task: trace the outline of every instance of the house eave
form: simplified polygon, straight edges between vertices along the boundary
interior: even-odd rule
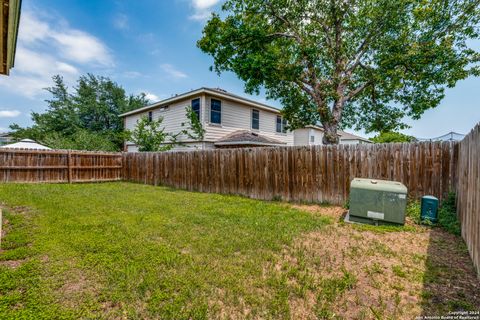
[[[281,113],[280,109],[273,107],[245,98],[233,94],[227,93],[223,93],[219,91],[204,87],[199,89],[180,94],[170,98],[151,104],[147,106],[124,113],[119,115],[119,117],[124,117],[152,110],[164,105],[166,105],[192,97],[197,95],[206,94],[222,99],[228,100],[248,105],[252,107],[267,111],[273,112],[279,114]]]
[[[284,146],[287,144],[285,143],[271,143],[252,141],[230,141],[228,142],[215,142],[214,145],[217,146],[222,146],[241,145],[249,145],[268,146]]]
[[[21,0],[0,0],[0,44],[1,48],[0,55],[0,74],[9,75],[10,70],[14,65],[20,17],[21,5]]]

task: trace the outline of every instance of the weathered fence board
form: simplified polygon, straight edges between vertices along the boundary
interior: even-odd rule
[[[243,195],[259,199],[282,199],[290,201],[325,202],[342,204],[347,200],[351,180],[356,177],[393,180],[400,181],[408,187],[410,196],[417,197],[427,194],[435,195],[441,199],[456,186],[455,176],[457,144],[453,142],[421,142],[423,143],[400,144],[346,145],[330,146],[262,148],[232,149],[157,153],[128,153],[123,155],[125,165],[123,172],[125,180],[157,185],[162,185],[196,191]]]
[[[458,177],[457,188],[457,210],[460,222],[461,222],[462,236],[465,240],[474,264],[480,275],[480,125],[477,125],[459,144],[457,173]]]
[[[40,182],[84,182],[107,181],[122,180],[122,155],[118,153],[67,151],[63,151],[8,149],[0,149],[0,182],[27,182],[31,183]]]

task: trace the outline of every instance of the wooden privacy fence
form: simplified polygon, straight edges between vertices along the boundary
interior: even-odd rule
[[[0,149],[0,182],[84,182],[107,181],[122,180],[122,153],[90,152],[55,150],[42,150]]]
[[[457,210],[459,219],[461,223],[462,237],[464,238],[475,266],[480,276],[480,125],[478,125],[459,143],[458,171],[457,198]]]
[[[163,185],[190,190],[230,194],[238,194],[259,199],[281,199],[291,201],[324,202],[343,204],[348,198],[350,181],[356,177],[394,180],[402,182],[408,187],[410,195],[415,198],[429,193],[442,199],[449,191],[454,190],[456,178],[457,144],[452,142],[424,142],[407,144],[383,144],[264,148],[207,150],[199,151],[155,153],[127,153],[123,155],[123,175],[125,180],[155,185]]]

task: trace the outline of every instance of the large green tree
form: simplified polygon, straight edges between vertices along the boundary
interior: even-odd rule
[[[292,128],[319,122],[325,128],[324,143],[338,143],[337,129],[344,127],[362,128],[369,132],[391,131],[408,127],[403,121],[407,116],[417,119],[428,109],[438,106],[444,95],[445,87],[452,87],[460,80],[479,73],[479,54],[469,47],[469,39],[479,38],[478,27],[480,17],[479,6],[480,0],[255,0],[227,0],[223,6],[223,15],[214,14],[204,27],[202,39],[198,43],[199,48],[214,57],[214,70],[218,72],[233,71],[244,81],[246,92],[255,93],[264,88],[269,98],[279,99],[284,106],[284,113]]]
[[[104,77],[88,74],[79,78],[75,87],[70,93],[61,76],[57,75],[53,77],[53,86],[46,89],[52,96],[47,102],[47,110],[43,113],[32,112],[31,116],[34,124],[30,127],[23,128],[15,124],[11,126],[14,138],[32,138],[53,148],[114,151],[121,150],[123,142],[126,136],[123,127],[122,119],[117,115],[131,110],[145,106],[148,102],[144,94],[136,95],[127,95],[124,89],[112,80]]]

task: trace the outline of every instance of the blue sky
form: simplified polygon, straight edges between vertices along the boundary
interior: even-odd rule
[[[222,0],[171,0],[167,1],[149,0],[125,1],[115,0],[70,0],[66,1],[42,0],[23,0],[22,13],[15,66],[9,77],[0,77],[0,131],[6,131],[9,124],[15,122],[21,125],[31,125],[30,111],[41,112],[47,107],[44,101],[50,96],[42,89],[51,85],[51,75],[62,74],[71,88],[78,76],[88,72],[110,77],[120,84],[130,93],[146,92],[151,100],[167,98],[174,94],[204,86],[219,87],[231,92],[244,95],[243,83],[229,72],[219,76],[208,70],[213,60],[196,48],[196,42],[201,36],[202,27],[211,11],[218,10]],[[412,128],[403,132],[420,137],[434,137],[450,131],[467,133],[480,119],[478,92],[480,88],[480,78],[471,78],[459,83],[456,88],[449,89],[445,99],[437,109],[427,111],[420,121],[408,121]],[[279,106],[275,101],[266,101],[263,96],[255,96],[256,100]]]

